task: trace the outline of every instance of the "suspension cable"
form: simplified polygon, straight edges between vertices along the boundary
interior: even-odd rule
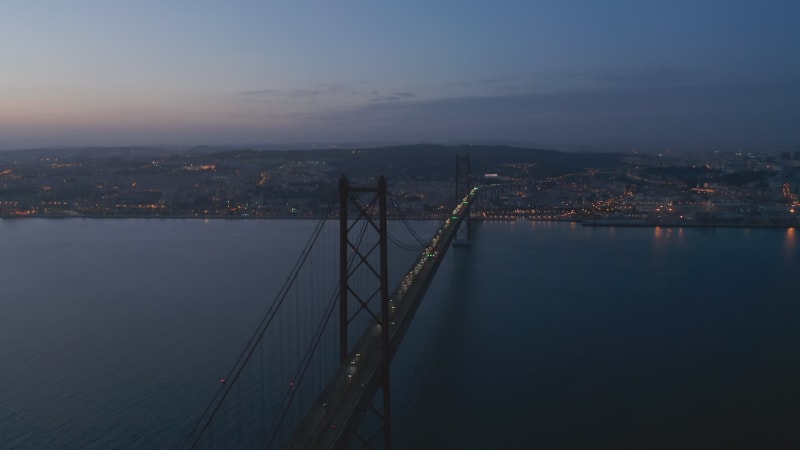
[[[288,294],[291,287],[298,276],[301,268],[309,256],[312,248],[319,237],[326,221],[333,211],[333,201],[330,206],[316,226],[299,257],[295,263],[289,275],[250,339],[240,354],[226,378],[222,379],[220,387],[181,446],[181,448],[196,448],[201,437],[209,427],[225,399],[228,395],[272,322]]]
[[[325,330],[330,320],[340,293],[341,286],[337,284],[333,291],[325,314],[318,325],[313,339],[292,379],[293,387],[284,396],[282,403],[283,406],[280,412],[275,418],[270,427],[272,431],[266,439],[262,448],[270,448],[277,437],[280,427],[283,423],[308,369],[314,354],[318,348]],[[355,244],[356,249],[360,247],[366,234],[368,221],[364,221],[358,234]],[[349,258],[347,272],[350,273],[358,258]],[[360,216],[356,221],[361,220]]]
[[[411,225],[409,221],[397,203],[396,199],[391,192],[387,192],[387,196],[388,195],[394,208],[406,229],[410,232],[420,247],[420,248],[413,250],[420,250],[423,248],[427,247],[429,243],[421,238],[414,228]],[[414,247],[412,246],[406,245],[406,247]]]

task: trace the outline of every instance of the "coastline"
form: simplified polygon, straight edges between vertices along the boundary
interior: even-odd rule
[[[131,219],[192,219],[207,220],[211,219],[216,220],[319,220],[325,217],[324,215],[305,215],[301,216],[295,215],[248,216],[197,215],[93,215],[89,214],[85,215],[81,214],[69,215],[56,215],[38,214],[36,215],[0,215],[0,220],[6,219],[15,220],[42,219],[112,219],[118,220]],[[406,220],[444,220],[446,215],[439,216],[427,216],[405,217]],[[386,220],[401,220],[401,217],[389,216]],[[329,218],[339,218],[335,215],[330,215]]]
[[[536,219],[521,217],[513,218],[509,217],[499,218],[472,217],[472,221],[515,221],[524,220],[536,222],[567,222],[576,223],[586,227],[647,227],[654,228],[658,227],[667,228],[768,228],[779,229],[800,228],[800,222],[796,223],[735,222],[704,222],[686,221],[674,222],[648,221],[639,219],[621,220],[595,219]],[[50,214],[22,215],[6,215],[0,215],[0,220],[53,219],[113,219],[117,220],[132,219],[152,219],[223,220],[321,220],[325,215],[286,215],[252,216],[192,215],[132,215]],[[404,217],[405,220],[419,221],[444,220],[447,215],[432,215],[430,216],[420,216]],[[401,217],[391,216],[387,220],[401,220]],[[337,219],[336,215],[332,215],[328,218]]]
[[[764,228],[779,229],[800,228],[800,224],[776,224],[754,223],[709,223],[705,222],[675,223],[653,223],[649,224],[617,222],[599,223],[592,223],[582,222],[582,226],[591,227],[627,227],[631,228],[635,227],[664,228]]]

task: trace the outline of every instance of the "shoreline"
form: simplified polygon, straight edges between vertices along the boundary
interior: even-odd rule
[[[652,224],[618,222],[600,223],[576,222],[588,227],[626,227],[633,228],[637,227],[662,228],[766,228],[779,229],[800,228],[800,224],[775,224],[753,223],[650,223]]]
[[[147,216],[123,215],[0,215],[0,220],[8,219],[13,220],[46,219],[53,219],[57,220],[66,219],[112,219],[116,220],[133,219],[165,219],[220,220],[319,220],[325,217],[324,215],[318,215],[298,216],[294,215],[278,216],[211,216],[183,215],[151,215]],[[405,217],[406,220],[443,220],[447,217],[445,215],[436,217]],[[386,220],[401,220],[401,217],[391,216]],[[330,215],[328,219],[338,219],[337,215]]]
[[[700,222],[670,222],[658,223],[635,220],[584,220],[568,219],[540,220],[521,217],[517,218],[495,218],[473,217],[472,220],[478,222],[489,221],[520,221],[524,220],[534,222],[566,222],[575,223],[588,227],[645,227],[654,228],[658,227],[667,228],[766,228],[779,229],[800,228],[800,223],[786,223],[782,224],[753,222],[752,223]],[[55,219],[112,219],[116,220],[135,219],[148,219],[157,220],[162,219],[203,220],[321,220],[324,215],[310,215],[306,216],[288,215],[264,216],[208,216],[186,215],[154,215],[144,216],[122,215],[0,215],[0,220]],[[418,221],[440,221],[446,219],[446,214],[441,216],[419,217],[405,217],[405,220]],[[387,217],[388,221],[402,220],[402,217]],[[328,219],[337,220],[338,216],[332,215]]]

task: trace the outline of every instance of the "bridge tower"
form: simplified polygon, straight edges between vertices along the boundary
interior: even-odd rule
[[[361,356],[353,353],[353,344],[364,335],[359,331],[353,331],[355,319],[366,314],[374,320],[380,333],[380,363],[377,376],[371,386],[361,386],[366,391],[359,406],[360,413],[352,415],[349,424],[339,424],[345,427],[341,440],[336,445],[336,449],[346,449],[349,441],[358,440],[359,448],[391,450],[391,412],[390,371],[391,353],[390,338],[388,261],[387,196],[387,181],[382,175],[374,187],[353,187],[343,175],[339,184],[340,205],[339,330],[339,357],[341,365],[345,366]],[[355,277],[356,272],[371,274],[376,279],[378,287],[365,293],[357,289]],[[358,223],[377,231],[377,243],[364,243],[361,237],[355,236]],[[368,414],[377,418],[379,430],[365,430],[371,435],[364,437],[359,433],[362,421]],[[382,446],[373,440],[383,432]],[[378,388],[382,393],[380,402],[375,401]],[[348,310],[355,304],[355,311]]]
[[[467,196],[472,188],[471,181],[471,174],[469,154],[456,156],[455,177],[455,191],[454,193],[456,206]],[[453,244],[456,246],[466,246],[471,245],[471,228],[470,211],[468,209],[464,220],[457,230]]]

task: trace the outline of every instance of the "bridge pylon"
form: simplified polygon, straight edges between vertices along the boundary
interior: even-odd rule
[[[343,175],[339,184],[340,206],[339,218],[340,222],[339,351],[340,364],[344,366],[357,362],[363,355],[356,352],[355,344],[368,333],[380,332],[380,362],[377,375],[370,386],[360,386],[366,391],[359,406],[361,413],[352,415],[349,424],[340,424],[346,427],[341,439],[336,445],[336,449],[346,449],[349,442],[358,442],[359,448],[391,450],[391,414],[390,363],[392,358],[390,342],[390,323],[387,206],[387,180],[381,175],[375,187],[353,187]],[[379,281],[377,289],[358,290],[363,282],[356,283],[356,273],[369,274]],[[363,430],[370,435],[366,437],[359,433],[364,418],[369,415],[377,419],[379,429]],[[364,233],[359,234],[359,225],[377,232],[377,242],[364,242]],[[374,330],[352,330],[358,327],[358,317],[365,315],[369,318]],[[382,446],[374,440],[383,432]],[[381,389],[381,401],[376,403],[376,392]]]
[[[455,189],[454,196],[456,207],[469,194],[472,188],[471,181],[470,159],[469,154],[464,155],[456,155],[455,176]],[[467,246],[471,245],[471,224],[469,206],[468,204],[465,218],[457,230],[453,245],[458,246]]]

